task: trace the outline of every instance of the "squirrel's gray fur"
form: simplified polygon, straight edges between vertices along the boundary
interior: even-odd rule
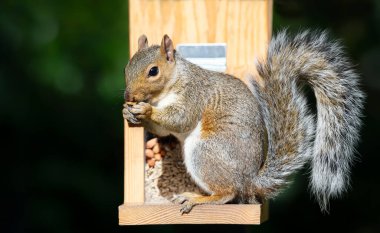
[[[228,75],[203,69],[187,61],[174,51],[170,38],[164,37],[161,46],[152,46],[148,47],[146,37],[139,38],[139,49],[126,68],[126,99],[141,102],[131,107],[126,107],[123,111],[124,117],[131,122],[141,121],[147,129],[159,135],[173,134],[179,138],[184,149],[185,164],[194,181],[211,196],[206,197],[186,193],[177,197],[177,201],[184,204],[182,212],[189,212],[193,205],[207,203],[222,204],[229,201],[256,203],[275,196],[287,184],[289,176],[309,161],[311,162],[311,189],[317,198],[322,210],[328,210],[328,200],[339,195],[349,187],[350,168],[354,159],[354,149],[359,137],[360,121],[364,95],[359,86],[359,78],[344,54],[341,45],[337,42],[328,40],[326,32],[302,32],[291,38],[286,31],[282,31],[273,38],[269,45],[267,58],[257,63],[258,74],[263,81],[263,86],[251,79],[249,88],[240,80]],[[316,97],[317,115],[313,115],[309,110],[307,99],[302,89],[305,84],[311,86]],[[153,66],[160,68],[160,73],[150,78],[146,72]]]
[[[351,164],[354,160],[354,149],[358,141],[364,95],[359,88],[359,78],[344,54],[342,47],[338,42],[328,40],[327,32],[313,32],[305,31],[291,39],[284,30],[271,41],[268,52],[268,58],[257,66],[259,73],[266,82],[265,88],[258,92],[253,92],[263,100],[264,117],[268,129],[270,154],[273,158],[268,160],[268,169],[258,182],[268,186],[284,182],[284,178],[292,171],[303,165],[305,159],[311,158],[311,190],[318,200],[322,210],[327,210],[329,198],[338,196],[349,187],[349,177]],[[301,83],[306,83],[313,88],[317,104],[317,111],[316,124],[308,109],[306,99],[301,89]],[[295,135],[299,135],[303,130],[305,136],[297,150],[282,151],[293,143]],[[298,117],[296,118],[289,115],[291,109],[297,109]],[[281,152],[288,155],[281,157]],[[267,103],[278,103],[272,105]]]
[[[282,31],[270,42],[267,60],[257,65],[259,73],[266,83],[264,88],[258,88],[254,82],[253,92],[260,98],[269,137],[269,149],[268,168],[258,182],[270,186],[284,183],[289,173],[303,165],[305,160],[311,159],[311,190],[317,198],[322,210],[327,210],[330,198],[338,196],[349,187],[349,180],[350,168],[354,160],[354,149],[358,141],[361,122],[361,114],[363,106],[364,94],[359,88],[359,78],[344,54],[342,47],[338,42],[328,40],[327,32],[313,32],[305,31],[293,37],[289,37],[286,31]],[[303,84],[311,85],[316,98],[317,110],[316,123],[313,119],[313,115],[309,111],[305,96],[301,90]],[[304,135],[297,149],[284,151],[300,133]],[[292,111],[298,112],[297,118],[289,115]],[[278,103],[272,105],[267,103]]]

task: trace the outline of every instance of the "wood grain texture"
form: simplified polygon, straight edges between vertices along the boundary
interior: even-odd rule
[[[203,205],[195,206],[189,214],[180,215],[180,205],[151,205],[140,205],[126,204],[119,207],[119,225],[138,225],[161,224],[259,224],[267,220],[268,215],[265,215],[263,209],[267,208],[266,204],[262,205],[248,204],[236,204],[214,205]]]
[[[127,120],[124,120],[124,173],[124,203],[144,203],[144,161],[145,163],[144,154],[144,128],[140,126],[136,126],[128,124]]]
[[[227,72],[235,75],[241,78],[246,71],[250,72],[255,69],[254,64],[255,59],[265,56],[269,40],[271,36],[272,22],[272,0],[242,0],[238,1],[230,0],[129,0],[130,45],[131,51],[137,51],[137,39],[142,34],[146,34],[150,43],[159,44],[164,34],[168,34],[172,39],[175,44],[182,43],[215,43],[222,42],[227,44]]]

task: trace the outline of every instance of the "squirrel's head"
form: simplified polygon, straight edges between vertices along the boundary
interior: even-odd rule
[[[124,96],[126,101],[133,102],[150,102],[154,97],[158,96],[167,85],[171,78],[175,65],[175,52],[172,40],[166,35],[163,38],[160,46],[154,45],[149,47],[147,37],[143,35],[138,38],[138,50],[130,60],[125,69],[126,88]]]

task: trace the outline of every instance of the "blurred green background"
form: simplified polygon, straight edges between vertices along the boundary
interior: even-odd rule
[[[2,134],[1,147],[1,232],[180,232],[236,230],[248,232],[354,232],[366,233],[380,232],[379,196],[380,173],[379,139],[380,131],[380,78],[378,70],[380,66],[380,0],[318,0],[306,1],[300,0],[274,1],[274,32],[286,26],[292,31],[307,28],[329,29],[333,37],[341,39],[363,79],[363,87],[368,95],[365,113],[365,122],[362,132],[362,140],[358,148],[360,156],[352,172],[352,188],[342,199],[331,202],[331,211],[329,215],[321,214],[318,206],[307,190],[308,184],[306,168],[295,176],[295,182],[278,198],[271,202],[269,221],[260,226],[243,227],[239,226],[162,226],[118,227],[117,206],[122,203],[123,189],[123,125],[121,113],[124,83],[123,70],[128,60],[128,5],[126,0],[103,1],[95,0],[18,1],[1,0],[0,7],[0,129]]]

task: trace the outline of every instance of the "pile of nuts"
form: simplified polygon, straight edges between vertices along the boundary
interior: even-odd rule
[[[166,150],[159,145],[157,137],[152,139],[148,140],[146,144],[145,154],[146,158],[146,161],[149,167],[154,167],[156,162],[157,161],[161,161],[163,157],[166,153]]]

